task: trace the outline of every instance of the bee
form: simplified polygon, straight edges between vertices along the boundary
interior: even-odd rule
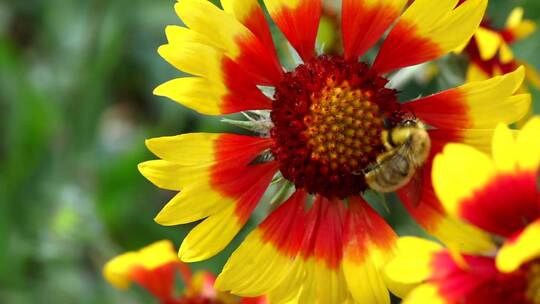
[[[363,171],[366,183],[373,190],[383,193],[395,191],[410,183],[413,177],[420,182],[418,185],[421,191],[421,179],[424,172],[420,172],[429,154],[431,147],[431,141],[424,125],[418,120],[414,119],[410,119],[402,122],[394,128],[382,132],[382,141],[387,151],[378,156],[376,162],[370,165]],[[415,175],[419,170],[419,174]]]

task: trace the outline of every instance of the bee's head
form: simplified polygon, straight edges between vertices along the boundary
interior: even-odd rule
[[[408,109],[401,108],[400,104],[399,110],[395,111],[388,115],[383,118],[383,125],[385,129],[390,130],[399,127],[416,127],[419,121],[414,113]]]
[[[401,127],[418,127],[419,125],[419,121],[415,119],[409,119],[402,121],[400,124]]]

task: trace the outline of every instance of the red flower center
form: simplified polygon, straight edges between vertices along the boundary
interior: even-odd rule
[[[342,198],[367,190],[362,170],[375,161],[377,156],[384,150],[381,138],[384,118],[398,112],[399,106],[396,100],[396,91],[384,87],[388,81],[369,68],[364,62],[348,61],[340,57],[320,56],[297,67],[295,71],[285,74],[281,83],[277,86],[272,111],[272,119],[274,126],[271,133],[275,143],[272,152],[280,164],[281,173],[298,188],[330,198],[337,197]]]

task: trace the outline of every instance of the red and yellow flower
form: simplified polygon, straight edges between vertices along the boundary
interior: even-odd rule
[[[106,280],[112,285],[120,289],[128,289],[133,281],[134,282],[146,289],[153,295],[163,303],[174,303],[174,285],[175,275],[178,271],[186,277],[188,276],[188,269],[186,265],[181,263],[176,254],[173,244],[169,241],[164,240],[152,244],[136,252],[128,252],[118,256],[109,261],[103,268],[103,274]]]
[[[449,144],[435,159],[433,169],[433,180],[436,193],[449,213],[460,218],[492,235],[493,242],[500,244],[499,250],[491,252],[461,253],[453,248],[446,249],[435,242],[409,237],[398,240],[400,255],[388,264],[387,273],[398,294],[407,294],[410,284],[422,283],[406,296],[404,303],[513,303],[536,304],[540,302],[540,118],[532,118],[518,134],[503,125],[496,129],[492,143],[492,157],[464,144]],[[467,243],[471,239],[462,239]]]
[[[534,21],[523,19],[524,11],[522,7],[516,7],[510,14],[507,20],[504,28],[500,29],[494,27],[488,19],[484,19],[474,36],[465,48],[465,52],[468,56],[470,61],[467,74],[467,81],[478,81],[486,79],[513,71],[522,65],[527,66],[527,79],[530,84],[540,89],[540,77],[533,67],[515,58],[511,45],[530,36],[536,29],[536,25]]]
[[[183,241],[179,254],[184,262],[193,262],[210,258],[227,246],[248,220],[273,179],[280,176],[297,190],[276,208],[246,239],[229,260],[217,281],[217,288],[246,296],[269,294],[271,302],[279,303],[290,300],[306,303],[389,303],[389,295],[381,275],[381,268],[393,254],[396,236],[390,227],[361,197],[367,188],[362,171],[384,151],[381,135],[384,120],[392,127],[412,115],[429,125],[434,154],[448,141],[459,141],[482,146],[498,122],[512,123],[524,116],[530,105],[529,95],[514,95],[524,79],[524,69],[481,82],[475,82],[403,104],[398,103],[397,91],[388,87],[385,75],[398,69],[438,58],[466,43],[478,28],[487,4],[487,0],[471,0],[457,7],[458,0],[418,0],[404,10],[408,0],[342,0],[342,18],[343,55],[316,55],[315,44],[321,11],[321,2],[314,0],[264,0],[268,13],[304,62],[291,71],[286,71],[280,65],[263,11],[256,0],[243,1],[221,0],[223,10],[204,0],[180,0],[174,8],[187,27],[169,26],[166,30],[168,42],[158,52],[172,65],[193,76],[174,79],[156,88],[155,93],[172,99],[203,114],[220,115],[249,111],[260,120],[248,122],[260,136],[200,133],[150,139],[146,145],[160,159],[139,164],[141,173],[159,187],[179,192],[155,218],[161,225],[178,225],[202,220]],[[426,177],[422,202],[417,206],[402,196],[416,220],[445,241],[464,235],[474,235],[477,242],[471,249],[492,247],[485,235],[475,228],[448,217],[433,193],[430,180]],[[372,65],[358,60],[391,29]]]
[[[133,282],[146,289],[163,304],[205,304],[218,303],[223,304],[242,303],[265,304],[264,299],[245,299],[240,302],[237,298],[227,293],[218,292],[214,288],[215,276],[208,272],[198,272],[192,275],[190,268],[180,261],[172,243],[166,239],[149,245],[136,252],[127,252],[112,259],[104,266],[103,275],[108,282],[115,287],[122,290],[127,289]],[[186,287],[180,297],[175,295],[175,275],[179,273]]]

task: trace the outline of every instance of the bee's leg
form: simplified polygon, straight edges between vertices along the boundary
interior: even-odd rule
[[[377,161],[377,162],[369,164],[369,165],[364,168],[360,171],[351,172],[353,173],[351,174],[358,175],[366,175],[371,172],[375,170],[380,167],[380,164],[378,160]]]
[[[388,151],[394,150],[395,144],[391,134],[392,131],[384,130],[383,130],[381,134],[381,138],[385,148]]]
[[[395,150],[391,150],[391,151],[386,152],[378,155],[376,160],[377,164],[381,164],[383,163],[392,157],[396,152]]]

